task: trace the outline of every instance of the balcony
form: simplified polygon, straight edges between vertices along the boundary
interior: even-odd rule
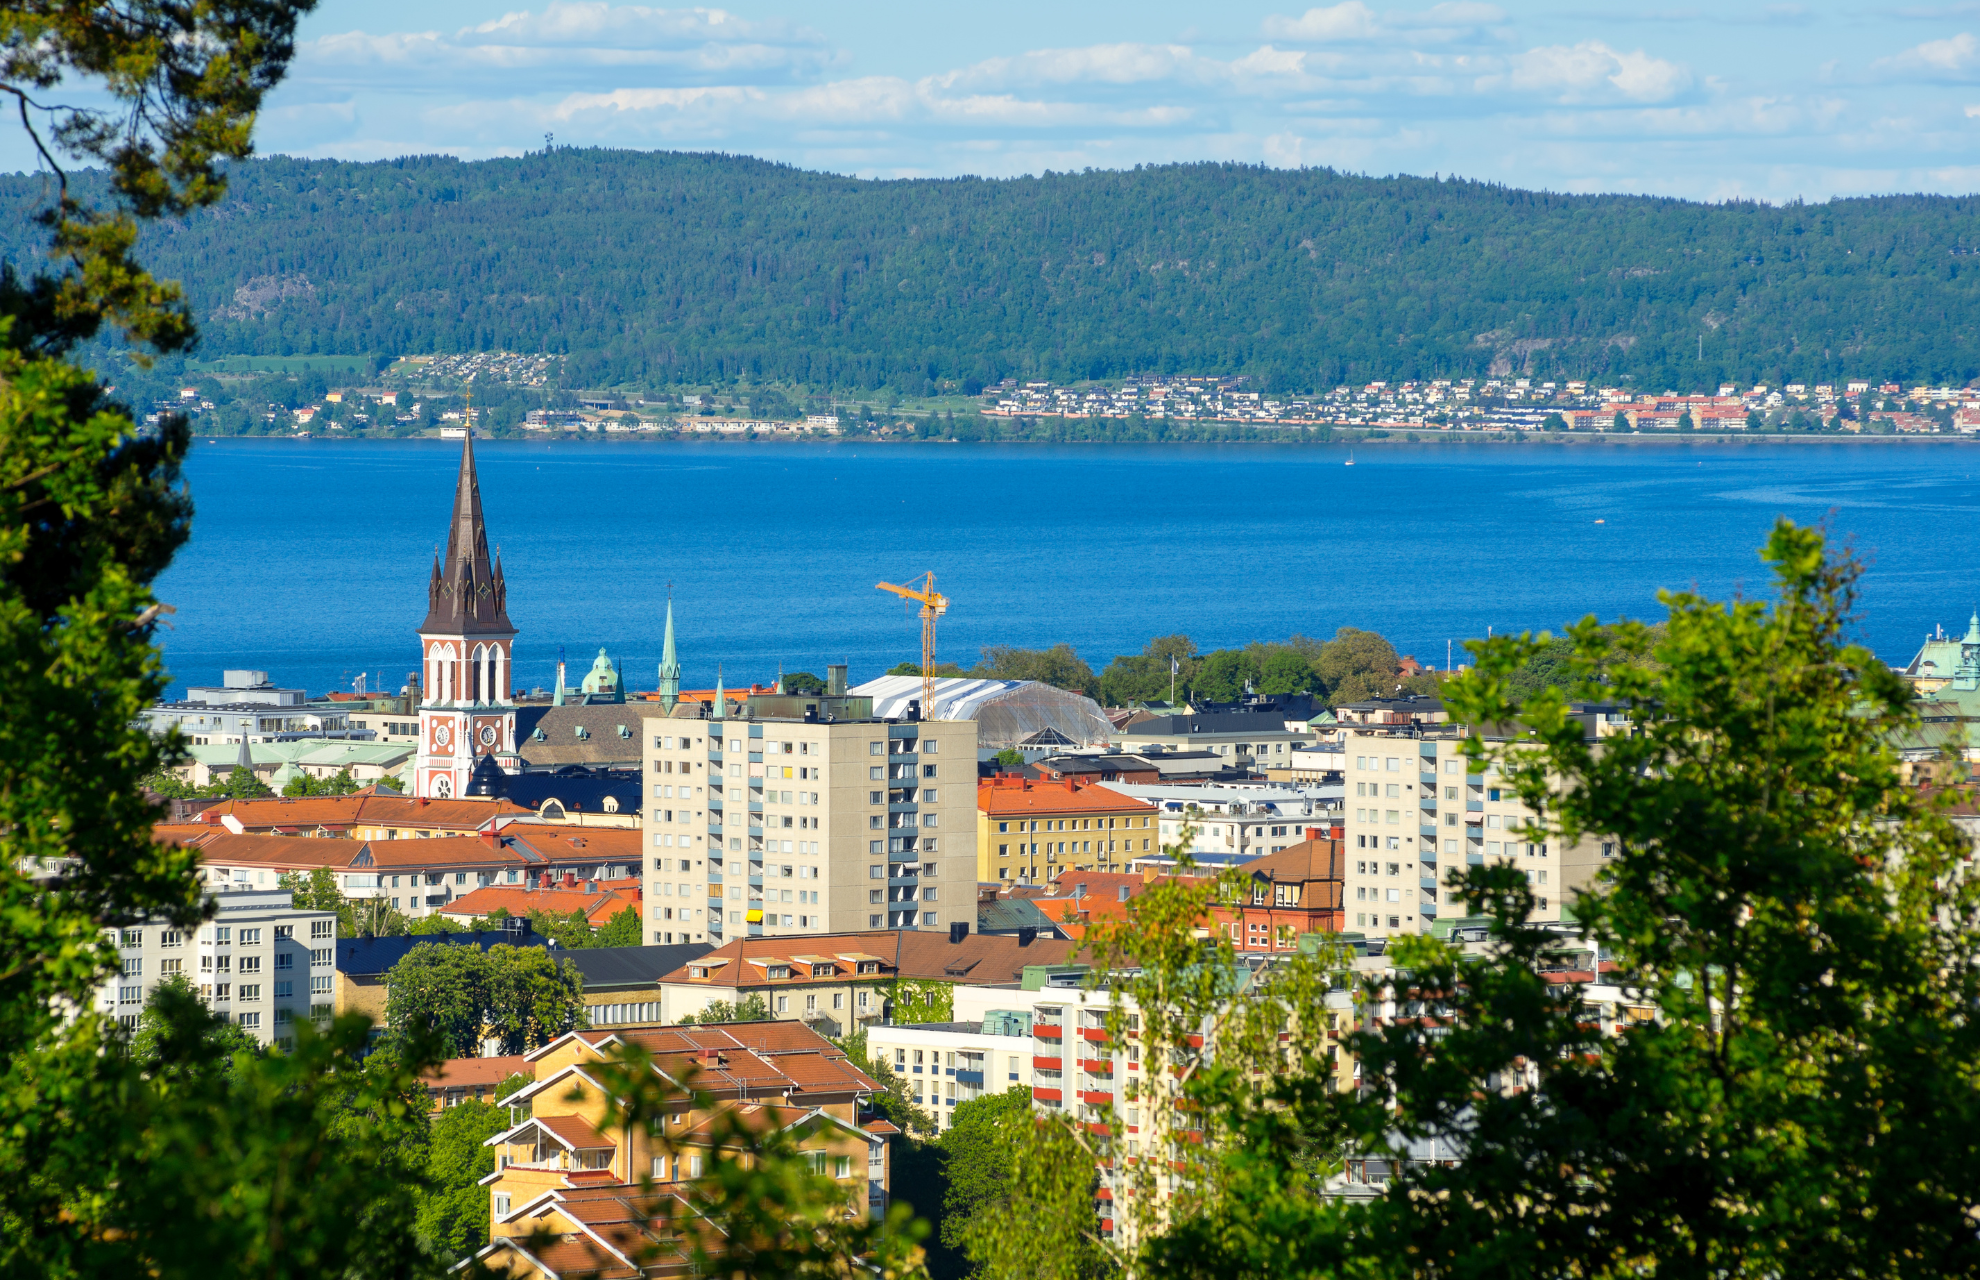
[[[1419,828],[1419,837],[1434,840],[1438,837],[1438,828],[1433,824],[1428,825],[1421,825]]]
[[[1033,1028],[1033,1035],[1040,1040],[1063,1041],[1063,1026],[1057,1023],[1035,1022]]]
[[[1421,889],[1435,891],[1439,886],[1439,882],[1435,875],[1422,875],[1419,886]]]
[[[1426,787],[1430,787],[1434,788],[1437,784],[1437,775],[1433,772],[1424,772],[1419,774],[1419,784]]]

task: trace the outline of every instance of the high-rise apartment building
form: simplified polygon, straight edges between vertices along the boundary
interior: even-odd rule
[[[741,936],[824,934],[875,929],[939,929],[975,919],[976,827],[976,723],[969,721],[689,718],[652,703],[643,713],[646,926],[652,943],[721,942]]]
[[[1472,865],[1504,863],[1524,871],[1536,897],[1535,921],[1560,922],[1573,890],[1590,884],[1614,852],[1613,842],[1590,836],[1570,846],[1529,829],[1538,817],[1491,766],[1477,769],[1462,755],[1465,725],[1350,727],[1344,732],[1345,929],[1375,936],[1427,932],[1437,919],[1465,915],[1465,905],[1445,884],[1451,872]],[[1620,719],[1607,707],[1578,708],[1591,739],[1615,730]],[[1487,732],[1487,741],[1505,742],[1505,732]]]
[[[333,1001],[334,953],[337,917],[334,912],[295,910],[291,891],[230,890],[211,895],[216,909],[213,919],[187,931],[160,920],[141,921],[111,930],[119,947],[120,973],[100,987],[96,1003],[100,1013],[115,1017],[126,1031],[134,1030],[144,1005],[160,982],[175,975],[186,979],[215,1013],[240,1027],[262,1046],[292,1047],[295,1024],[312,1016],[313,1007],[327,1017]]]

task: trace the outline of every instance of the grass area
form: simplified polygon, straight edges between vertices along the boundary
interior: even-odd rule
[[[192,375],[210,374],[295,373],[308,371],[369,375],[376,367],[376,356],[317,354],[292,356],[223,356],[208,360],[187,360],[186,371]]]

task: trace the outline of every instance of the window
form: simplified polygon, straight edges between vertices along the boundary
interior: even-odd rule
[[[876,756],[885,755],[883,742],[870,742],[869,747],[869,754]]]
[[[310,952],[312,966],[331,964],[331,948],[318,948]]]
[[[293,926],[286,925],[274,926],[274,939],[278,941],[289,939],[293,937]]]
[[[275,970],[287,970],[293,968],[294,956],[291,952],[275,956]]]
[[[128,929],[121,932],[121,946],[126,947],[142,947],[142,930]]]
[[[787,1013],[789,1010],[789,997],[785,995],[780,995],[776,997],[776,1011],[779,1013]]]
[[[496,1193],[493,1198],[493,1214],[498,1218],[506,1216],[511,1211],[511,1196],[507,1193]]]
[[[332,989],[332,975],[312,975],[310,989],[313,994],[329,994]]]
[[[258,1029],[260,1024],[260,1012],[243,1012],[237,1015],[238,1025],[246,1029]]]
[[[244,945],[260,943],[260,928],[241,928],[239,940]]]

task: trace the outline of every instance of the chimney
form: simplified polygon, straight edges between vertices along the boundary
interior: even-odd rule
[[[551,888],[553,884],[553,876],[551,872],[546,871],[541,874],[541,887],[545,889]]]
[[[1309,840],[1318,840],[1324,838],[1324,834],[1322,829],[1317,827],[1307,827],[1305,831],[1306,838]]]
[[[576,888],[578,883],[575,872],[571,871],[567,871],[564,876],[563,881],[563,887],[567,889]]]
[[[1017,933],[1017,945],[1021,948],[1029,947],[1036,939],[1038,932],[1036,928],[1027,926],[1019,929]]]
[[[951,945],[958,945],[967,937],[970,927],[968,923],[963,921],[955,921],[950,924],[949,940]]]
[[[827,664],[827,696],[842,696],[846,694],[848,665],[844,663]]]

